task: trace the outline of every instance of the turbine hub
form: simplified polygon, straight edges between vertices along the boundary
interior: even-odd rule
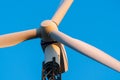
[[[54,30],[58,30],[57,25],[51,20],[46,20],[42,22],[41,25],[43,29],[44,29],[47,34],[48,32],[48,34]]]
[[[40,25],[41,27],[41,32],[42,40],[47,41],[52,41],[54,40],[50,38],[49,33],[51,33],[53,31],[58,30],[57,25],[51,20],[47,20],[43,21]]]

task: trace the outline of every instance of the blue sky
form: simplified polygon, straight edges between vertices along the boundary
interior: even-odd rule
[[[117,59],[120,60],[120,28],[120,1],[118,0],[74,0],[74,2],[67,14],[63,20],[59,27],[59,31],[60,30],[71,36],[87,42],[97,47],[106,52]],[[51,18],[57,8],[59,4],[60,0],[1,0],[0,3],[0,35],[8,33],[14,32],[31,29],[34,28],[38,28],[41,21],[48,19],[52,19]],[[30,40],[22,43],[16,46],[7,48],[0,49],[0,80],[40,80],[41,76],[41,69],[42,65],[41,64],[44,59],[44,56],[40,46],[40,39],[33,39],[35,40]],[[90,59],[67,47],[66,47],[69,63],[69,71],[63,74],[63,80],[120,80],[120,73],[117,72],[91,59]]]

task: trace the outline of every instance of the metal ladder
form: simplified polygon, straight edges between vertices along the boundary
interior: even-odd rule
[[[42,75],[42,80],[61,80],[61,73],[60,66],[56,63],[55,58],[54,56],[53,61],[47,63],[43,62]]]

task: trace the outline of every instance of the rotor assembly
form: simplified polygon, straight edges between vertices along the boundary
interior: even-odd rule
[[[74,50],[98,62],[99,62],[104,65],[107,66],[112,69],[116,71],[120,72],[120,61],[119,61],[106,53],[103,51],[81,40],[80,40],[73,38],[58,30],[58,27],[60,23],[64,17],[66,13],[71,5],[73,1],[74,0],[63,0],[63,2],[59,8],[58,8],[56,12],[50,20],[45,20],[40,24],[40,28],[36,29],[34,29],[18,32],[2,35],[0,35],[0,48],[11,47],[9,46],[14,46],[20,43],[31,39],[40,38],[41,40],[41,44],[43,52],[45,57],[42,66],[42,80],[61,80],[61,74],[67,71],[68,71],[68,62],[66,52],[64,46],[64,45],[69,47]]]

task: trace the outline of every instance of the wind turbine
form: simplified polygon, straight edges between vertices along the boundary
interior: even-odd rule
[[[43,63],[42,76],[42,80],[61,80],[61,74],[67,71],[68,69],[68,65],[66,52],[64,48],[64,44],[65,45],[79,52],[80,53],[84,54],[84,55],[89,57],[111,68],[119,72],[120,72],[120,62],[111,56],[104,52],[91,45],[80,40],[78,40],[67,35],[63,33],[58,30],[58,27],[61,21],[65,15],[71,5],[73,1],[74,0],[63,0],[62,4],[61,5],[56,12],[52,18],[53,19],[48,20],[44,20],[40,25],[41,27],[37,29],[33,29],[19,32],[9,34],[1,35],[0,38],[0,48],[3,48],[13,46],[18,44],[24,41],[26,41],[30,39],[39,38],[41,38],[41,45],[45,55],[45,59]]]

